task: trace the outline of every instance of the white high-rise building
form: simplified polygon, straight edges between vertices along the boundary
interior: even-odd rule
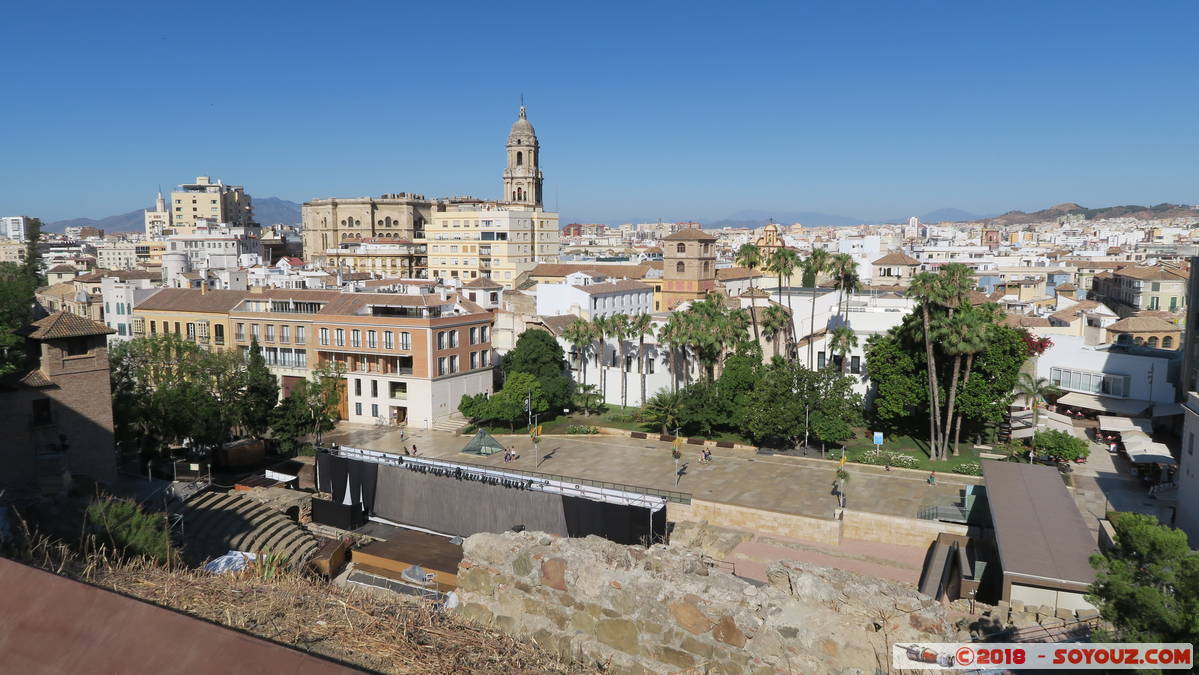
[[[27,218],[23,216],[0,217],[0,235],[9,240],[16,241],[24,241],[26,237],[26,228]]]

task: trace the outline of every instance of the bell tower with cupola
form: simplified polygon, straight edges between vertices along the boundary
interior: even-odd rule
[[[502,201],[537,208],[542,207],[542,173],[539,167],[539,144],[532,124],[527,120],[525,106],[519,108],[519,118],[512,126],[507,143],[507,166],[503,174],[504,193]]]

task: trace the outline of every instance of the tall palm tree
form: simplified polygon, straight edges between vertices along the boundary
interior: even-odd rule
[[[772,342],[773,346],[774,356],[779,356],[779,346],[780,338],[786,335],[792,325],[791,318],[783,306],[776,304],[771,304],[764,312],[762,324],[762,335]]]
[[[627,348],[629,344],[628,339],[631,335],[631,321],[628,315],[621,313],[617,313],[609,317],[609,334],[616,342],[616,347],[619,354],[618,366],[621,374],[621,407],[627,407],[627,386],[628,372],[627,363],[628,357]]]
[[[832,332],[830,338],[830,352],[841,355],[841,373],[845,374],[847,366],[849,352],[858,345],[858,340],[853,330],[847,326],[843,325],[835,328]]]
[[[961,384],[963,388],[969,383],[975,358],[977,354],[985,350],[994,328],[1002,319],[1002,310],[995,303],[987,303],[977,307],[970,307],[970,311],[973,315],[973,321],[977,324],[976,328],[977,332],[976,338],[962,342],[961,348],[966,357],[964,373]],[[963,417],[959,411],[954,422],[954,434],[953,449],[955,456],[960,443],[960,435]]]
[[[1014,390],[1027,398],[1032,406],[1033,414],[1033,426],[1032,449],[1030,455],[1030,464],[1035,453],[1036,445],[1035,436],[1039,422],[1039,401],[1047,396],[1057,394],[1061,391],[1053,382],[1045,378],[1040,378],[1026,372],[1021,372]]]
[[[819,286],[819,276],[828,269],[830,254],[826,249],[814,248],[803,263],[804,275],[811,274],[812,278],[813,289]],[[809,328],[810,332],[814,332],[815,296],[814,291],[810,299],[810,319]],[[808,338],[808,369],[813,370],[814,339]]]
[[[921,272],[913,277],[906,294],[918,302],[921,311],[926,355],[927,380],[930,394],[930,427],[929,454],[931,459],[939,459],[938,443],[939,439],[939,419],[940,409],[934,352],[931,334],[931,319],[930,306],[937,302],[941,294],[941,288],[937,275],[929,272]]]
[[[631,318],[629,337],[638,339],[638,371],[640,378],[640,405],[644,406],[646,401],[646,393],[645,342],[647,336],[654,337],[654,327],[652,317],[648,314],[642,313]]]
[[[762,257],[759,249],[755,244],[747,243],[738,248],[734,258],[735,264],[753,271],[762,265]],[[753,279],[751,276],[751,316],[753,323],[755,342],[760,340],[759,330],[756,313],[752,310],[755,308],[755,300],[753,292]]]
[[[829,265],[834,278],[834,286],[839,290],[838,307],[838,313],[844,323],[845,315],[848,305],[848,295],[861,289],[860,279],[857,273],[857,264],[849,253],[838,253],[831,257]]]
[[[947,315],[934,324],[933,334],[946,354],[953,357],[946,411],[943,426],[944,432],[940,449],[941,456],[946,456],[949,449],[949,433],[953,420],[961,366],[964,354],[980,352],[985,346],[984,327],[980,314],[970,311],[960,311],[954,316]],[[952,449],[952,454],[957,456],[958,450],[956,444]]]
[[[976,288],[976,281],[970,268],[960,263],[951,263],[940,269],[941,296],[938,302],[948,309],[948,313],[951,317],[957,308],[968,305],[970,292]]]
[[[587,386],[587,351],[595,340],[593,327],[591,323],[581,318],[576,318],[563,330],[562,337],[578,352],[581,370],[581,386]]]
[[[774,249],[769,255],[765,263],[765,270],[777,275],[780,295],[783,291],[783,277],[790,278],[798,263],[798,255],[792,250],[782,246]],[[790,294],[787,294],[787,306],[790,311],[792,307]]]
[[[686,318],[684,312],[671,312],[667,321],[658,331],[658,338],[660,343],[667,347],[672,384],[672,391],[678,391],[680,352],[685,349],[688,328],[686,324]]]
[[[600,377],[600,387],[601,405],[606,403],[606,372],[607,366],[606,339],[609,333],[609,320],[604,316],[598,315],[593,317],[591,321],[593,333],[598,345],[596,356],[597,371]]]

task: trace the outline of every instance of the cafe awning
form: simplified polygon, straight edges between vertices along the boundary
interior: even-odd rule
[[[1100,415],[1098,419],[1100,431],[1116,432],[1120,433],[1134,431],[1139,431],[1148,434],[1152,432],[1152,423],[1149,419],[1141,418],[1116,417]]]
[[[1073,392],[1069,392],[1057,400],[1057,406],[1081,408],[1118,415],[1133,416],[1141,414],[1152,404],[1148,401],[1133,399],[1124,399]]]
[[[1131,461],[1138,464],[1154,464],[1175,465],[1176,461],[1170,452],[1167,446],[1161,443],[1150,443],[1149,445],[1135,450],[1128,450],[1128,455]]]
[[[1152,439],[1147,435],[1139,431],[1131,431],[1121,433],[1121,440],[1126,450],[1130,455],[1134,450],[1138,451],[1153,445]]]

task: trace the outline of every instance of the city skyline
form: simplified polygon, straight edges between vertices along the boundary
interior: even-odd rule
[[[112,14],[81,5],[48,50],[37,41],[60,19],[44,9],[17,8],[4,35],[16,53],[37,51],[37,58],[0,64],[13,98],[29,104],[8,108],[13,161],[0,170],[0,212],[54,219],[109,216],[152,203],[154,190],[207,173],[244,186],[251,195],[296,200],[409,191],[437,197],[462,193],[497,199],[504,137],[523,95],[544,146],[545,204],[569,221],[623,222],[632,219],[721,219],[739,211],[819,212],[879,222],[951,207],[979,214],[1038,209],[1069,200],[1089,206],[1195,202],[1194,131],[1187,114],[1197,96],[1180,86],[1198,59],[1185,48],[1185,29],[1196,8],[1179,3],[1097,13],[1080,4],[1011,8],[877,7],[860,16],[829,8],[762,7],[730,16],[703,5],[641,9],[634,23],[623,13],[548,6],[513,17],[501,8],[476,5],[465,22],[432,11],[388,8],[331,17],[303,5],[283,13],[220,4],[184,23],[186,8],[123,7]],[[540,38],[515,74],[494,69],[492,57],[514,31]],[[215,56],[206,45],[215,30],[230,44]],[[428,28],[395,32],[400,20]],[[583,37],[569,31],[583,20],[591,26]],[[245,14],[238,23],[220,20],[231,10]],[[96,49],[95,33],[107,36],[106,49]]]

